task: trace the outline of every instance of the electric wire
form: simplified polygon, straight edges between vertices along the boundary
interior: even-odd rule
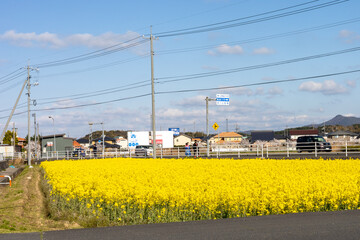
[[[4,77],[2,81],[0,81],[0,85],[3,85],[12,81],[22,76],[24,76],[24,74],[26,71],[27,70],[22,70],[24,71],[18,72],[16,71],[12,73],[7,75],[7,77]],[[16,72],[18,73],[15,73]]]
[[[56,73],[52,74],[44,75],[41,77],[47,78],[66,75],[84,72],[93,71],[114,66],[126,63],[143,59],[150,56],[150,54],[145,54],[145,55],[122,60],[120,61],[113,62],[106,64],[90,67],[82,69],[65,72]]]
[[[318,58],[326,57],[341,54],[352,52],[360,50],[360,47],[356,47],[339,51],[326,53],[299,58],[276,62],[264,64],[250,66],[238,68],[219,71],[215,71],[206,73],[202,73],[185,75],[178,76],[157,78],[156,80],[156,84],[161,84],[181,81],[190,80],[198,78],[210,77],[220,75],[233,73],[242,71],[253,70],[267,67],[271,67],[286,64],[315,59]],[[149,80],[144,80],[146,81],[141,81],[124,86],[114,88],[110,88],[96,91],[92,92],[78,94],[59,97],[56,97],[37,99],[41,101],[37,104],[40,105],[58,102],[67,102],[73,100],[103,95],[111,93],[133,89],[142,87],[150,85]],[[42,104],[41,100],[53,100],[56,99],[60,99],[62,100],[43,102]],[[158,81],[162,79],[172,79],[170,80]],[[7,110],[1,110],[1,112]],[[18,108],[23,108],[22,106]]]
[[[156,95],[167,94],[181,93],[192,92],[199,91],[197,92],[206,91],[219,90],[239,88],[246,87],[264,85],[284,83],[314,79],[321,78],[336,76],[348,74],[356,73],[360,72],[360,68],[355,70],[347,71],[317,75],[298,78],[282,80],[269,81],[265,82],[261,82],[245,84],[229,86],[218,87],[206,88],[192,89],[188,89],[169,91],[160,91],[155,93]],[[76,108],[99,105],[116,102],[128,100],[145,97],[151,95],[151,93],[144,94],[128,97],[121,98],[105,101],[94,103],[82,104],[71,106],[57,107],[38,109],[33,110],[31,111],[38,112],[53,110],[60,110]],[[27,111],[20,112],[14,113],[15,116],[27,113]],[[1,119],[7,118],[9,116],[2,116]]]
[[[354,48],[346,49],[338,51],[325,53],[321,54],[303,57],[276,62],[250,66],[238,68],[229,69],[225,70],[215,71],[204,73],[199,73],[184,75],[164,77],[156,78],[158,84],[159,83],[165,83],[182,81],[194,79],[214,76],[233,73],[237,72],[257,69],[262,68],[270,67],[287,64],[304,61],[310,60],[337,55],[353,52],[358,51],[360,50],[360,47],[356,47]],[[170,79],[172,80],[167,80],[159,81],[157,80],[161,80],[162,79]]]
[[[206,32],[225,29],[235,27],[247,25],[262,22],[280,18],[294,15],[315,10],[343,3],[350,0],[336,0],[329,2],[320,4],[313,6],[295,10],[266,17],[235,23],[221,26],[207,27],[208,25],[191,28],[196,30],[188,30],[184,29],[165,32],[154,34],[152,34],[158,37],[170,37],[182,35],[201,33]],[[244,18],[229,20],[230,21],[238,21]],[[213,25],[224,24],[222,23],[215,23]],[[251,16],[244,19],[251,18],[254,16]],[[263,13],[266,14],[268,13]],[[259,14],[262,15],[264,14]]]
[[[256,86],[262,85],[266,85],[280,83],[285,83],[290,82],[301,81],[319,78],[329,77],[347,74],[357,73],[360,72],[360,68],[356,70],[346,71],[334,73],[319,75],[305,77],[292,79],[280,80],[271,81],[254,83],[237,85],[229,86],[217,87],[209,88],[189,89],[178,90],[170,91],[160,91],[155,93],[158,94],[172,94],[177,93],[194,92],[199,91],[197,92],[205,91],[220,90],[238,88]]]
[[[146,39],[143,39],[143,40],[133,43],[127,44],[129,45],[119,47],[105,51],[103,51],[104,49],[89,53],[81,55],[74,57],[64,59],[45,63],[35,64],[38,68],[44,68],[58,66],[70,64],[92,59],[111,54],[117,52],[129,49],[130,48],[140,45],[150,40]],[[137,37],[136,39],[140,38],[141,37]],[[123,43],[125,42],[121,43],[119,44],[125,44]],[[109,47],[109,48],[113,48],[114,47]],[[104,48],[107,49],[109,49],[108,48]],[[131,40],[127,41],[128,42]]]
[[[220,22],[209,24],[193,27],[174,30],[162,32],[160,32],[153,35],[159,35],[173,33],[186,31],[193,30],[197,29],[202,28],[220,25],[222,24],[244,20],[265,15],[269,14],[286,10],[313,3],[319,1],[317,0],[313,0],[311,1],[295,5],[266,12],[249,16],[245,17],[238,18],[230,20]]]
[[[323,25],[313,27],[309,28],[296,30],[283,33],[276,34],[248,39],[229,42],[224,42],[222,43],[209,45],[201,46],[187,48],[183,48],[164,50],[158,51],[157,50],[156,55],[163,55],[170,54],[187,52],[203,50],[210,49],[218,46],[224,44],[228,45],[237,44],[244,44],[262,41],[267,40],[295,35],[330,28],[339,26],[351,23],[359,22],[360,18],[352,18],[354,19],[350,19]]]

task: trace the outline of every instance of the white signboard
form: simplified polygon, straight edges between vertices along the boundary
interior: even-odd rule
[[[172,131],[156,131],[156,144],[160,145],[164,148],[173,148],[174,146],[173,140],[174,132]],[[151,139],[151,145],[152,143],[152,138]],[[152,132],[151,131],[151,135],[152,137]]]
[[[128,132],[128,144],[129,148],[134,148],[138,145],[149,145],[149,132],[145,131],[140,131],[142,132]]]
[[[216,94],[216,105],[229,105],[229,94]]]

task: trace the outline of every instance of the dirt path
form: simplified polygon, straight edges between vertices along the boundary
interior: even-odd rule
[[[17,232],[42,231],[57,230],[73,228],[79,228],[79,224],[71,224],[66,221],[56,221],[49,218],[45,206],[45,199],[40,186],[41,173],[39,168],[37,166],[31,169],[26,168],[13,182],[12,187],[0,187],[0,233]]]

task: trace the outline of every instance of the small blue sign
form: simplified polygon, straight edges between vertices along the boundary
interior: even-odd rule
[[[180,135],[180,128],[169,128],[169,131],[173,131],[174,132],[174,136],[176,136]]]

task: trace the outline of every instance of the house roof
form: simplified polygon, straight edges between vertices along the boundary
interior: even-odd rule
[[[191,137],[187,135],[183,134],[181,134],[173,138],[179,138],[177,137],[183,136],[188,138],[191,139]]]
[[[199,138],[192,138],[192,141],[197,141],[201,142],[201,139]]]
[[[64,133],[60,134],[57,134],[53,135],[55,134],[51,135],[44,136],[40,137],[43,139],[52,138],[56,137],[55,138],[61,137],[66,138],[66,134]]]
[[[73,147],[81,147],[81,146],[75,139],[73,142]]]
[[[274,140],[275,136],[274,131],[269,130],[266,130],[262,131],[252,131],[251,134],[251,142],[255,142],[259,140],[260,141],[270,141]]]
[[[307,129],[305,130],[289,130],[289,135],[318,135],[319,133],[320,132],[316,129]]]
[[[114,142],[117,141],[113,138],[112,138],[105,136],[104,139],[104,141],[110,141]],[[98,140],[102,141],[103,138],[101,137],[97,138],[92,140],[95,141],[100,141]]]
[[[243,136],[239,134],[234,132],[223,132],[219,134],[214,136],[214,138],[219,138],[217,137],[222,138],[230,138],[241,137]]]
[[[334,131],[336,132],[329,133],[328,136],[357,136],[360,135],[349,131]]]
[[[77,139],[76,141],[81,144],[84,144],[89,143],[89,140],[84,138],[80,138],[82,139]]]
[[[18,141],[25,141],[25,138],[22,138],[18,137],[18,139],[17,137]]]
[[[106,148],[119,148],[120,150],[121,146],[120,145],[114,144],[110,144],[106,142],[104,142],[105,149]],[[96,145],[91,145],[90,148],[98,147]],[[101,143],[100,145],[102,145]]]

